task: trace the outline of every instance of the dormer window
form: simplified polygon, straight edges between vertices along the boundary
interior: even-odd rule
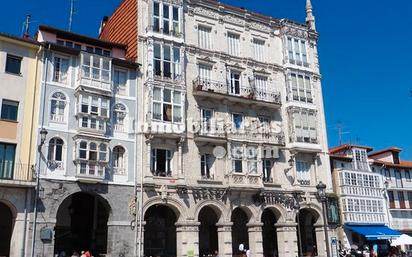
[[[370,170],[369,167],[367,154],[366,150],[362,149],[355,149],[353,150],[353,154],[354,168],[357,170],[361,170],[368,171]]]

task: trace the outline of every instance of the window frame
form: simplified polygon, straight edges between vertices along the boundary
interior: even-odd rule
[[[171,149],[167,149],[155,147],[151,149],[150,168],[152,175],[156,177],[172,177],[173,175],[173,159],[174,153]],[[159,156],[158,151],[164,151],[165,157],[164,159],[165,163],[164,162],[165,171],[159,171],[157,170],[158,166],[158,161],[159,163],[158,156]]]
[[[310,162],[303,160],[296,160],[295,162],[296,176],[297,177],[296,179],[301,186],[310,186],[311,182],[311,177],[312,165]]]
[[[286,37],[286,41],[288,52],[288,61],[290,64],[294,64],[300,66],[309,67],[308,53],[308,49],[307,40],[302,39],[289,36]],[[297,46],[296,42],[298,42]]]
[[[211,50],[213,46],[212,45],[212,38],[211,40],[212,33],[212,29],[214,29],[210,26],[207,26],[203,24],[198,24],[198,47],[202,49]]]
[[[181,80],[182,72],[182,60],[181,55],[182,53],[181,48],[172,44],[165,44],[157,42],[153,44],[153,71],[154,77],[158,77],[162,79],[177,80]],[[170,72],[170,76],[166,76],[169,74],[165,74],[165,64],[169,65]],[[165,51],[167,47],[169,52],[169,56],[168,59]],[[158,47],[160,56],[157,56],[156,51]],[[174,51],[178,51],[178,58],[175,58],[176,52]],[[157,70],[157,66],[159,66],[159,70]]]
[[[66,94],[61,91],[56,91],[51,94],[50,99],[50,108],[49,115],[50,121],[60,123],[66,123],[66,112],[68,104],[68,100]]]
[[[151,19],[152,27],[152,32],[175,37],[180,37],[182,33],[182,24],[181,26],[182,16],[181,7],[170,3],[165,3],[162,1],[153,1],[152,8],[152,15]],[[155,14],[155,7],[156,3],[158,6],[158,15]],[[167,6],[167,18],[165,15],[165,6]],[[177,11],[177,21],[175,18],[175,8]],[[157,19],[158,25],[158,29],[155,25]],[[165,25],[167,22],[167,30]]]
[[[309,74],[298,72],[293,71],[288,74],[289,81],[288,86],[289,84],[289,95],[288,100],[291,101],[296,101],[310,103],[314,103],[313,95],[313,87],[311,78]]]
[[[1,109],[0,120],[12,121],[17,122],[19,117],[19,110],[20,102],[18,101],[6,99],[2,98]]]
[[[112,150],[112,166],[114,173],[115,174],[119,175],[123,175],[126,173],[127,161],[127,157],[126,148],[121,145],[116,145]],[[122,148],[123,152],[119,151],[120,148],[121,150]]]
[[[266,44],[265,40],[257,38],[253,38],[252,41],[253,48],[254,54],[254,59],[261,62],[265,62],[265,44]]]
[[[17,146],[16,144],[12,144],[0,142],[0,149],[1,149],[0,153],[4,153],[0,157],[0,179],[4,179],[11,180],[14,178],[14,174],[16,161],[16,150]],[[10,159],[8,158],[10,153],[9,150],[10,150],[13,156]],[[11,163],[7,162],[11,161]]]
[[[152,100],[152,120],[163,122],[167,122],[179,124],[183,123],[184,119],[184,92],[182,91],[177,90],[163,87],[155,86],[154,85],[152,92],[153,95]],[[170,105],[171,107],[171,119],[169,120],[165,120],[165,105]],[[170,102],[165,102],[165,98],[164,93],[165,89],[170,91]],[[175,108],[180,108],[180,119],[179,119],[175,121]],[[155,99],[154,95],[154,91],[157,89],[161,90],[160,91],[160,100]],[[180,98],[181,98],[179,103],[175,102],[175,93],[180,93]],[[155,113],[155,105],[159,105],[160,107],[160,112],[159,114]],[[160,115],[160,119],[156,118],[155,115]]]
[[[113,88],[116,95],[127,96],[129,95],[129,71],[125,69],[114,68],[113,70],[113,74],[112,78]],[[120,74],[122,73],[125,75],[125,79],[124,84],[120,84]],[[121,91],[120,88],[123,88]],[[117,72],[117,76],[116,74]]]
[[[71,59],[69,57],[61,55],[54,55],[53,58],[53,74],[52,81],[58,83],[65,84],[69,84],[70,74],[70,63]],[[61,66],[63,62],[63,60],[67,61],[67,65],[65,73],[63,71],[62,73],[62,68]],[[59,63],[59,67],[57,69],[57,63]],[[61,79],[64,77],[65,75],[65,79]],[[59,59],[59,61],[55,60],[58,59]]]
[[[22,67],[23,57],[7,53],[6,56],[5,69],[5,73],[15,75],[22,76]],[[9,66],[13,64],[8,63],[10,62],[8,61],[12,59],[16,61],[17,61],[18,67],[18,72],[17,70],[13,70],[13,69],[14,68]]]
[[[241,48],[240,44],[241,38],[240,34],[227,31],[227,53],[230,55],[238,57],[241,55]]]

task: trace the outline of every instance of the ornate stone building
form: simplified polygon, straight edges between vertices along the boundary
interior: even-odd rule
[[[220,257],[240,254],[240,244],[257,256],[294,256],[316,253],[320,256],[327,256],[327,249],[337,252],[324,244],[336,236],[333,227],[326,225],[322,213],[322,205],[317,195],[316,185],[321,181],[326,184],[328,194],[332,191],[317,47],[318,36],[310,0],[306,4],[306,24],[264,16],[256,13],[210,0],[161,0],[124,0],[111,17],[103,20],[101,31],[101,39],[129,45],[127,56],[142,64],[138,98],[141,107],[138,111],[138,179],[143,189],[138,196],[142,202],[138,238],[140,249],[145,256],[202,256],[219,252]]]

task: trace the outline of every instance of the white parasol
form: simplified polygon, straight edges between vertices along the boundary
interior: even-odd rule
[[[404,234],[402,234],[402,235],[391,243],[391,246],[410,245],[412,245],[412,237],[408,235]]]

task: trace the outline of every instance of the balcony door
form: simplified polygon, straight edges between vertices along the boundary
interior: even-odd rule
[[[15,150],[16,146],[11,144],[6,144],[0,143],[0,179],[13,179],[14,168]]]
[[[240,95],[240,72],[235,71],[231,70],[233,71],[230,71],[230,94],[235,95]]]

